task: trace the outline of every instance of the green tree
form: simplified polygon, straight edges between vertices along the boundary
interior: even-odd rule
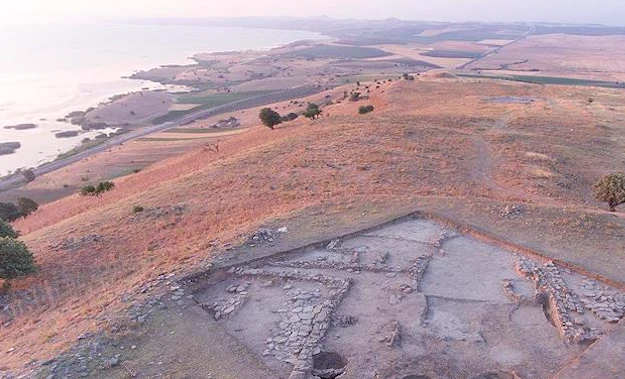
[[[317,104],[313,103],[309,103],[304,115],[307,118],[314,119],[320,116],[322,112]]]
[[[29,215],[38,209],[38,204],[33,200],[29,198],[18,198],[17,201],[17,206],[21,213],[23,217],[25,217]]]
[[[33,256],[24,243],[13,238],[3,237],[0,240],[0,278],[7,280],[22,276],[25,276],[36,272],[36,267]]]
[[[625,203],[625,174],[619,173],[615,173],[606,176],[596,183],[594,187],[596,200],[607,202],[609,206],[609,210],[612,212],[616,211],[616,206]]]
[[[0,220],[0,238],[8,237],[11,238],[16,238],[20,235],[11,227],[11,225],[1,219]]]
[[[22,216],[22,214],[19,209],[15,204],[11,203],[0,203],[0,219],[2,219],[8,222],[10,222],[14,221]]]
[[[282,122],[282,118],[279,113],[276,112],[269,108],[264,108],[259,112],[259,117],[263,124],[271,129],[274,129],[274,127]]]

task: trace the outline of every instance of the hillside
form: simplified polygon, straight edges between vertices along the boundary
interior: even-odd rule
[[[36,256],[41,271],[35,276],[15,282],[12,297],[2,299],[4,328],[0,329],[0,369],[17,369],[33,359],[44,360],[73,344],[83,334],[109,328],[119,310],[136,305],[141,299],[138,289],[162,275],[198,272],[227,249],[243,242],[261,226],[289,224],[288,241],[322,236],[355,223],[388,218],[419,210],[472,226],[511,243],[522,245],[625,286],[625,221],[623,213],[609,214],[592,197],[592,185],[601,175],[621,169],[625,160],[622,91],[606,88],[534,85],[482,79],[461,79],[435,73],[422,75],[414,81],[397,80],[380,84],[366,100],[324,106],[324,116],[314,121],[299,118],[272,131],[257,124],[243,133],[220,138],[218,153],[193,146],[185,153],[155,163],[140,172],[115,179],[116,189],[95,199],[71,195],[43,206],[40,211],[14,224]],[[516,205],[524,212],[518,217],[502,217],[504,207]],[[353,84],[328,92],[333,100],[357,86]],[[372,114],[358,115],[358,106],[371,104],[376,108]],[[143,206],[145,211],[133,214],[133,206]],[[93,165],[103,154],[92,158]]]

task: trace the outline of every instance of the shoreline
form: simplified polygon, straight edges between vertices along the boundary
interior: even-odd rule
[[[42,103],[39,97],[33,100],[18,103],[20,108],[11,106],[2,113],[6,120],[0,127],[4,130],[3,141],[19,141],[22,145],[14,157],[3,161],[1,178],[6,178],[13,175],[20,170],[38,168],[81,146],[81,140],[86,137],[95,138],[94,129],[103,129],[105,125],[92,120],[93,127],[87,126],[82,122],[71,122],[67,116],[72,113],[83,112],[104,107],[119,98],[135,93],[165,91],[175,94],[194,91],[196,89],[171,85],[153,80],[133,78],[134,74],[144,69],[198,64],[192,59],[197,53],[226,50],[228,45],[235,51],[244,51],[252,49],[270,49],[311,36],[299,34],[267,34],[267,38],[259,39],[257,33],[239,33],[222,42],[198,42],[198,37],[192,38],[182,45],[164,46],[169,52],[157,53],[149,46],[145,49],[138,48],[135,55],[126,60],[124,64],[109,65],[108,57],[95,69],[105,73],[113,72],[116,76],[93,76],[94,81],[81,71],[76,80],[67,81],[63,75],[58,81],[63,100],[67,96],[68,100],[57,101],[51,89],[52,96],[50,101]],[[105,127],[126,128],[125,122],[107,123]],[[59,143],[54,134],[61,133],[67,136],[75,134],[79,133]],[[103,23],[114,26],[110,29],[125,32],[126,28],[118,28],[119,23]],[[204,29],[187,30],[198,36]],[[132,39],[137,28],[130,29]],[[34,124],[34,129],[20,126]],[[130,48],[135,44],[127,43],[123,46]],[[85,83],[85,90],[78,90]],[[176,36],[181,34],[172,29]],[[40,96],[43,101],[48,97]],[[317,36],[318,32],[309,34]],[[124,71],[117,70],[122,66]],[[67,90],[63,87],[67,83]]]
[[[186,82],[153,78],[145,75],[152,71],[166,69],[185,69],[199,67],[203,65],[202,55],[211,55],[234,54],[238,55],[253,54],[266,54],[275,49],[282,49],[292,46],[298,46],[316,41],[312,39],[300,39],[285,43],[253,49],[246,48],[211,52],[197,52],[185,59],[194,62],[187,64],[174,64],[164,63],[145,70],[135,69],[132,74],[119,77],[118,79],[139,82],[147,82],[162,86],[162,88],[155,88],[145,87],[137,91],[110,94],[106,100],[101,101],[86,108],[74,110],[60,118],[56,118],[56,122],[81,127],[77,130],[51,130],[58,138],[77,137],[89,132],[95,132],[105,129],[115,129],[105,138],[99,137],[100,135],[84,138],[83,141],[64,151],[60,151],[56,156],[34,166],[25,166],[17,168],[5,175],[0,176],[0,182],[16,176],[20,176],[21,172],[39,169],[46,165],[71,156],[73,151],[79,153],[85,150],[83,146],[92,147],[89,142],[84,143],[87,138],[91,141],[100,140],[97,145],[104,143],[117,136],[133,130],[151,125],[147,124],[143,126],[133,125],[127,121],[117,124],[110,124],[106,122],[95,122],[86,118],[90,113],[100,110],[112,104],[116,101],[121,100],[130,96],[140,94],[166,93],[171,96],[198,93],[211,88],[192,81]],[[40,125],[33,122],[3,126],[4,129],[22,130],[41,129]],[[318,32],[310,32],[325,37],[318,40],[326,40],[330,37]],[[271,28],[262,28],[270,30],[282,30]],[[164,121],[157,124],[163,124],[168,121]],[[249,27],[245,29],[257,29]]]

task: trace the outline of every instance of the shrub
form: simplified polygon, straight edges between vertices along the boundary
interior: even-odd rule
[[[96,195],[96,187],[92,185],[85,185],[87,186],[83,186],[80,192],[81,195],[84,196],[92,196]]]
[[[143,211],[144,211],[144,208],[142,206],[138,206],[136,204],[133,208],[133,213],[139,213]]]
[[[285,117],[284,115],[281,119],[282,122],[287,122],[292,121],[298,118],[298,116],[296,113],[290,112],[292,113],[288,113]]]
[[[38,204],[33,200],[29,198],[18,198],[17,201],[17,206],[21,213],[23,217],[25,217],[36,211],[38,208]]]
[[[625,203],[625,174],[615,173],[606,176],[596,183],[594,187],[596,200],[607,202],[609,206],[609,210],[612,212],[616,211],[616,206]]]
[[[22,216],[22,214],[19,209],[15,204],[11,203],[0,203],[0,219],[2,219],[8,222],[10,222],[14,221]]]
[[[359,114],[366,114],[372,112],[373,112],[374,108],[372,105],[366,105],[368,106],[363,106],[359,107]]]
[[[359,101],[361,93],[359,92],[353,92],[350,94],[349,101],[354,102]]]
[[[97,187],[96,191],[98,195],[105,192],[112,190],[115,186],[113,182],[107,181],[103,181],[105,182],[100,182]]]
[[[28,275],[36,272],[36,267],[33,256],[24,243],[13,238],[5,237],[0,238],[0,278],[7,280],[22,276]]]
[[[415,80],[415,77],[412,75],[410,75],[406,73],[403,74],[403,79],[413,81]]]
[[[314,119],[320,116],[322,112],[321,110],[320,110],[318,105],[314,103],[310,103],[307,108],[304,114],[306,118]]]
[[[1,219],[0,220],[0,238],[8,237],[9,238],[16,238],[20,235],[11,227],[11,225]]]
[[[80,194],[83,196],[98,196],[103,193],[114,189],[115,185],[113,182],[107,181],[98,183],[97,187],[93,185],[87,185],[82,188]]]
[[[271,129],[274,129],[274,127],[282,122],[282,118],[281,118],[280,114],[269,108],[264,108],[259,112],[259,117],[260,119],[263,124]]]
[[[27,182],[31,182],[35,180],[36,176],[36,175],[32,169],[28,169],[24,171],[22,171],[23,178],[24,177]]]

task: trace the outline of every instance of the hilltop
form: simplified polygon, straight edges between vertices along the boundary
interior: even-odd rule
[[[431,47],[367,41],[361,56],[342,60],[347,43],[302,43],[262,54],[256,52],[198,55],[198,67],[166,67],[139,74],[180,85],[194,74],[203,82],[219,79],[249,95],[269,84],[275,90],[294,88],[293,77],[273,72],[245,81],[250,69],[267,70],[265,63],[280,55],[294,73],[319,93],[268,105],[282,114],[301,113],[308,102],[320,103],[323,115],[314,121],[300,117],[268,130],[257,118],[263,103],[212,115],[112,147],[36,179],[24,186],[1,194],[6,199],[25,193],[44,203],[37,212],[13,224],[35,256],[40,269],[36,275],[13,282],[11,291],[0,297],[0,370],[31,374],[43,364],[43,370],[109,377],[131,375],[184,377],[200,370],[224,377],[245,378],[257,375],[295,375],[298,371],[283,361],[267,363],[263,350],[267,336],[243,330],[253,323],[254,312],[240,316],[252,319],[242,328],[238,321],[220,321],[215,310],[235,312],[248,288],[264,288],[271,303],[277,290],[301,290],[307,297],[335,296],[302,281],[284,282],[261,276],[281,265],[331,276],[327,284],[339,293],[346,283],[360,283],[352,264],[374,280],[392,282],[390,306],[412,293],[421,317],[411,331],[432,324],[437,337],[427,346],[440,355],[424,355],[422,370],[432,377],[468,377],[488,364],[534,375],[570,370],[568,361],[593,354],[586,344],[561,348],[559,338],[572,339],[567,325],[553,328],[566,315],[557,304],[526,294],[510,302],[499,288],[481,288],[480,281],[510,280],[508,290],[516,285],[528,291],[530,280],[507,277],[527,266],[527,277],[560,271],[572,289],[582,283],[587,293],[603,286],[618,299],[625,286],[625,217],[622,211],[610,214],[593,196],[592,185],[605,174],[622,170],[625,157],[622,92],[618,66],[588,58],[581,70],[571,73],[573,54],[559,64],[546,60],[518,63],[520,72],[538,67],[554,77],[531,70],[532,80],[519,77],[506,60],[544,52],[537,44],[580,42],[580,37],[527,35],[520,29],[486,47],[482,41],[455,41],[456,28],[439,24],[424,35]],[[471,355],[466,367],[458,360],[467,341],[495,351],[492,340],[529,345],[513,333],[478,336],[451,318],[466,313],[485,326],[505,323],[508,308],[527,312],[523,328],[548,334],[540,347],[551,354],[534,368],[522,364],[540,356],[534,349],[525,356],[506,344],[500,355]],[[594,326],[584,342],[621,340],[613,314],[611,321],[579,321]],[[237,95],[206,88],[183,101],[221,106]],[[412,287],[398,282],[408,270],[374,266],[387,260],[403,263],[417,250]],[[78,195],[80,186],[101,180],[113,180],[116,188],[95,198]],[[405,362],[422,354],[408,337],[410,349],[383,353]],[[153,115],[175,117],[190,110],[179,100]],[[457,306],[456,301],[498,308],[490,317]],[[442,372],[443,342],[447,340],[454,371]],[[240,301],[218,308],[211,302],[225,293]],[[378,308],[359,309],[363,324],[372,329],[367,317],[384,307],[376,302]],[[338,323],[342,329],[357,323],[344,308]],[[407,215],[417,218],[395,229],[385,223]],[[437,276],[430,276],[417,264],[427,258]],[[535,78],[569,78],[566,82],[544,84]],[[367,291],[359,289],[346,303],[362,307],[356,299]],[[96,111],[114,117],[115,103]],[[261,270],[243,278],[231,278],[250,268]],[[369,262],[366,253],[390,250]],[[370,343],[352,335],[354,347]],[[376,333],[401,334],[398,326]],[[374,112],[359,114],[359,107],[370,105]],[[549,297],[559,292],[550,287],[541,293]],[[381,64],[394,69],[389,73],[377,72]],[[225,61],[237,68],[223,74]],[[347,265],[327,268],[334,259]],[[480,275],[455,274],[464,268]],[[374,364],[359,356],[361,367]],[[288,261],[293,255],[309,261]],[[597,330],[610,337],[599,340]],[[466,259],[474,253],[483,260]]]

